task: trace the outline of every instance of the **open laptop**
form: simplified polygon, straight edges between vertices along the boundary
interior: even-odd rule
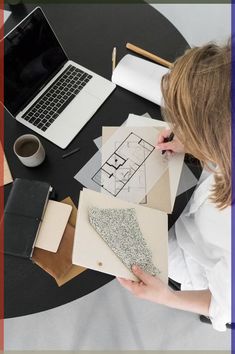
[[[37,7],[8,34],[4,38],[4,104],[7,110],[20,122],[26,126],[62,148],[66,148],[72,140],[115,88],[115,84],[104,78],[68,59],[66,54],[41,9]]]

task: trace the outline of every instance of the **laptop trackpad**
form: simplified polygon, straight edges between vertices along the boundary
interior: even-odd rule
[[[87,122],[93,115],[101,104],[101,100],[87,92],[80,92],[71,102],[64,110],[48,130],[47,129],[46,136],[49,138],[54,138],[55,134],[58,139],[62,139],[68,141],[72,138],[76,136],[77,134]]]

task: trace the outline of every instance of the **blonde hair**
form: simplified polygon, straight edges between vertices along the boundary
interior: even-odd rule
[[[162,88],[164,103],[162,110],[165,119],[171,123],[175,134],[184,145],[186,152],[194,156],[209,168],[211,161],[218,167],[213,171],[215,174],[215,183],[211,192],[211,200],[221,209],[231,205],[231,46],[229,42],[227,46],[220,47],[214,44],[209,44],[202,47],[197,47],[186,51],[186,53],[175,62],[171,71],[163,77],[162,84]]]

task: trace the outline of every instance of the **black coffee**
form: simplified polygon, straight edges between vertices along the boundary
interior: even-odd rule
[[[31,156],[36,153],[37,149],[38,151],[39,146],[38,142],[33,140],[28,140],[30,141],[25,141],[20,144],[17,149],[18,156],[19,155],[23,157],[27,157]]]

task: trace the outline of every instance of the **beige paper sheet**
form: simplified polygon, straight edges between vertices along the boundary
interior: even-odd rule
[[[141,231],[153,256],[153,262],[157,268],[161,271],[160,277],[166,284],[168,277],[168,233],[167,229],[168,225],[167,218],[167,214],[157,210],[139,205],[127,202],[117,198],[99,193],[88,189],[84,189],[80,194],[79,205],[79,212],[77,218],[72,259],[73,263],[81,266],[117,276],[133,280],[137,280],[133,273],[129,271],[98,234],[90,224],[88,218],[88,210],[90,207],[107,208],[134,208],[136,212]]]
[[[72,265],[72,252],[74,237],[74,233],[77,214],[77,210],[71,198],[68,197],[61,202],[68,205],[72,207],[72,211],[69,218],[68,224],[66,225],[66,229],[61,241],[57,252],[55,253],[41,249],[35,247],[34,250],[32,260],[48,273],[54,277],[56,282],[59,287],[63,285],[86,270],[87,269],[79,266]]]
[[[14,181],[13,180],[11,173],[6,157],[4,153],[1,144],[0,146],[0,153],[3,153],[3,184],[5,185],[10,183]]]
[[[64,232],[67,223],[72,210],[72,206],[66,204],[51,200],[49,200],[47,206],[40,229],[38,235],[35,245],[36,247],[52,252],[57,252],[58,248]]]
[[[9,167],[8,163],[6,159],[5,154],[4,155],[4,185],[8,184],[12,182],[13,182],[13,180]]]
[[[142,205],[169,213],[170,214],[173,209],[180,177],[184,159],[184,154],[177,154],[170,159],[169,164],[168,162],[169,167],[159,179],[148,194],[147,197],[147,203]],[[119,127],[102,127],[102,140],[104,144]],[[157,140],[157,136],[160,132],[160,131],[166,129],[163,125],[164,122],[156,120],[156,124],[153,129],[156,129],[156,142]],[[158,121],[160,125],[157,125]]]

